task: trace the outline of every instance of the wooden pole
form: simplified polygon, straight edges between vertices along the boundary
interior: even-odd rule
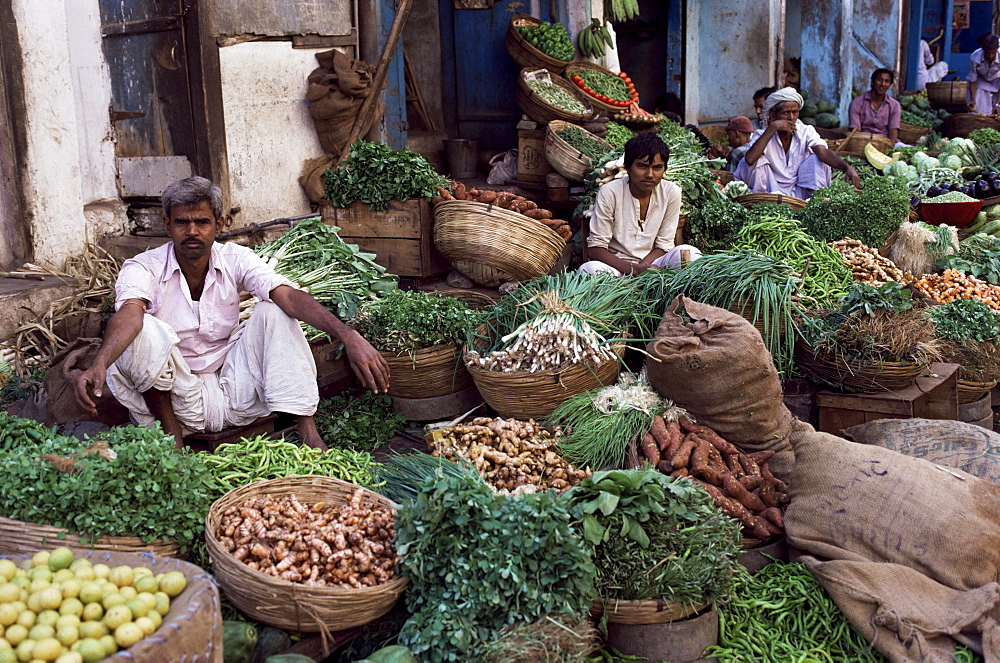
[[[361,137],[362,130],[368,123],[372,112],[375,107],[387,74],[388,68],[405,24],[413,4],[413,0],[401,0],[400,4],[395,16],[374,75],[370,93],[364,99],[345,146],[337,162],[338,163],[348,158],[351,144]]]

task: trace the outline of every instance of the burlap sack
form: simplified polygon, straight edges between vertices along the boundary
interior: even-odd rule
[[[782,401],[781,384],[770,354],[754,326],[742,317],[724,309],[696,302],[681,295],[667,309],[655,334],[656,340],[648,344],[646,365],[649,382],[660,395],[688,411],[702,423],[745,451],[774,450],[776,454],[769,463],[776,476],[787,481],[794,463],[794,455],[788,439],[794,419]],[[692,321],[687,324],[679,313],[682,309]]]
[[[957,468],[991,482],[1000,484],[1000,435],[983,427],[958,421],[921,419],[880,419],[843,430],[844,437],[855,442],[874,445],[950,467]]]
[[[94,399],[99,414],[95,416],[79,408],[75,399],[75,379],[92,364],[101,343],[101,338],[77,338],[74,342],[54,356],[43,381],[43,387],[47,393],[46,407],[44,423],[48,425],[55,425],[77,421],[97,421],[112,426],[127,423],[129,419],[128,411],[114,397],[106,388],[101,398]]]
[[[327,202],[324,197],[324,186],[323,176],[326,170],[330,168],[333,164],[333,159],[326,157],[318,157],[320,158],[308,159],[305,161],[302,173],[298,180],[300,185],[312,203],[323,204]]]
[[[1000,653],[1000,487],[958,470],[961,479],[937,468],[932,463],[878,447],[858,444],[827,434],[803,429],[792,437],[796,461],[790,488],[791,503],[784,514],[787,540],[806,554],[801,559],[826,588],[850,622],[891,661],[922,662],[951,661],[955,640],[982,652],[987,660],[998,660]]]
[[[308,78],[309,85],[306,96],[321,145],[325,151],[339,158],[348,141],[355,120],[366,97],[372,93],[374,66],[359,60],[354,60],[339,51],[333,50],[316,54],[320,67],[311,72]],[[362,135],[366,134],[381,116],[384,109],[379,101],[373,109],[368,122],[362,128]]]

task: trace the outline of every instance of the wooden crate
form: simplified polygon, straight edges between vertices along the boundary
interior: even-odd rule
[[[335,344],[325,339],[310,341],[310,347],[317,369],[317,384],[321,388],[346,378],[354,379],[353,373],[346,355],[342,350],[339,342]]]
[[[518,170],[517,181],[532,183],[542,183],[546,181],[546,176],[554,171],[545,156],[544,146],[546,130],[536,130],[518,129]]]
[[[402,277],[421,278],[444,274],[451,270],[451,263],[434,247],[433,236],[434,217],[431,203],[420,198],[403,202],[393,201],[385,212],[374,212],[369,205],[356,201],[346,208],[323,207],[322,214],[324,222],[340,228],[340,236],[345,242],[358,245],[362,250],[376,255],[375,262],[384,267],[391,273]]]
[[[916,383],[901,391],[870,394],[853,394],[831,391],[820,391],[815,395],[819,413],[819,430],[839,436],[843,429],[878,419],[889,418],[915,418],[959,420],[959,409],[957,389],[958,364],[934,363],[930,367],[931,376],[917,378]]]

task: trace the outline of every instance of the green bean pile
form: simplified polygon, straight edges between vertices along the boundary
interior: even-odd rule
[[[617,76],[607,74],[601,71],[586,69],[580,69],[575,72],[595,93],[604,95],[614,100],[621,101],[628,101],[632,94],[624,80]]]
[[[575,114],[582,114],[586,113],[586,108],[571,92],[556,84],[539,80],[528,80],[527,84],[542,100],[549,104],[567,112]]]
[[[607,122],[607,132],[604,138],[614,149],[618,150],[623,149],[625,143],[635,135],[635,133],[623,125],[612,121]]]
[[[582,129],[573,125],[568,125],[555,133],[578,152],[592,161],[601,158],[607,151],[607,146],[595,139]]]
[[[369,453],[344,449],[332,449],[325,451],[288,442],[283,439],[273,440],[264,435],[253,438],[219,445],[213,454],[203,454],[203,460],[214,476],[216,496],[221,496],[233,489],[258,481],[297,475],[315,475],[328,476],[370,488],[376,484],[374,476],[375,463]]]
[[[808,301],[801,302],[804,309],[829,308],[835,305],[851,286],[853,281],[850,269],[836,250],[810,236],[797,220],[775,215],[767,215],[745,225],[737,235],[735,249],[756,251],[786,262],[802,276],[801,293]]]

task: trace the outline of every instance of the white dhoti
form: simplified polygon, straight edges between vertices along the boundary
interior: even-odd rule
[[[1000,101],[1000,96],[996,82],[991,84],[981,81],[977,83],[976,96],[974,100],[975,113],[987,115],[992,114],[994,108]]]
[[[129,411],[138,425],[150,426],[156,421],[141,394],[151,389],[170,392],[173,408],[184,433],[219,431],[226,427],[244,425],[273,412],[283,412],[299,416],[308,416],[315,413],[319,398],[315,364],[307,341],[298,322],[284,313],[276,304],[260,301],[249,319],[235,329],[230,339],[230,347],[222,367],[214,373],[192,373],[177,347],[178,337],[170,326],[149,314],[144,315],[142,331],[107,372],[107,384],[112,393]]]
[[[741,160],[733,177],[746,183],[753,193],[774,193],[792,196],[806,200],[818,189],[830,185],[832,170],[828,165],[819,160],[815,154],[810,154],[798,164],[793,172],[786,166],[774,168],[766,156],[761,156],[752,167],[745,160]]]
[[[683,244],[676,246],[660,257],[653,261],[652,265],[657,268],[666,269],[678,269],[681,265],[681,251],[686,250],[690,252],[690,258],[693,260],[701,257],[702,253],[696,246]],[[582,264],[577,271],[590,274],[602,272],[612,273],[618,276],[622,276],[622,272],[604,262],[596,260],[592,260]]]

